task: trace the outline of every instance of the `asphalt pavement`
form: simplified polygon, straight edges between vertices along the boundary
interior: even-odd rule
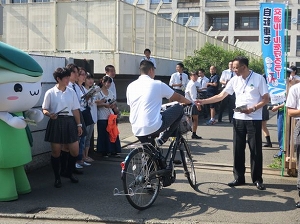
[[[252,184],[249,171],[249,150],[246,148],[246,185],[234,188],[227,187],[227,183],[233,180],[232,169],[232,125],[225,116],[223,122],[210,126],[204,125],[205,121],[201,118],[197,133],[204,138],[200,140],[192,140],[190,133],[186,136],[190,145],[196,169],[197,183],[196,191],[192,189],[184,176],[180,166],[176,167],[177,179],[174,184],[161,190],[157,199],[151,207],[144,211],[139,211],[130,206],[124,195],[115,196],[116,188],[122,193],[122,183],[120,177],[120,164],[129,152],[127,145],[131,144],[137,140],[132,134],[130,124],[124,121],[119,124],[120,136],[123,148],[120,158],[111,157],[107,158],[100,158],[91,152],[91,156],[96,159],[90,167],[84,167],[84,175],[78,175],[79,183],[74,185],[67,179],[62,179],[63,188],[57,189],[53,187],[54,178],[52,170],[49,165],[27,173],[32,187],[32,192],[25,195],[20,195],[18,200],[9,202],[0,202],[0,224],[22,223],[91,223],[95,222],[100,223],[300,223],[299,209],[295,208],[295,203],[298,199],[296,187],[296,177],[281,176],[280,169],[271,169],[267,167],[273,162],[273,155],[278,151],[276,116],[272,113],[272,118],[267,122],[274,148],[263,148],[264,164],[264,172],[263,176],[266,190],[260,191]],[[168,147],[168,141],[164,147]]]

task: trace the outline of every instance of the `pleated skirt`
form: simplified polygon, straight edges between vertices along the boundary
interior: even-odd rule
[[[46,130],[45,137],[45,141],[53,143],[66,144],[74,143],[74,142],[78,141],[78,130],[76,122],[74,117],[72,116],[58,116],[58,118],[56,119],[49,119]]]

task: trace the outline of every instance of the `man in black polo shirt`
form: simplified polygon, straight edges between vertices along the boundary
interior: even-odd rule
[[[219,82],[219,77],[216,73],[216,68],[215,66],[211,66],[210,68],[210,72],[211,76],[210,75],[209,81],[207,84],[207,98],[209,98],[218,94]],[[211,118],[206,123],[207,125],[211,125],[215,124],[216,120],[215,119],[215,113],[216,115],[215,108],[216,103],[213,103],[208,105],[210,109],[210,114]]]

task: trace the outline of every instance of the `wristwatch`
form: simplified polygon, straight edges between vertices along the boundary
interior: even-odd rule
[[[82,127],[82,124],[77,124],[77,127]]]

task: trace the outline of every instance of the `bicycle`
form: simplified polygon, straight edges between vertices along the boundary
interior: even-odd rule
[[[196,176],[193,162],[191,152],[183,134],[191,130],[191,106],[185,106],[184,109],[185,112],[182,118],[179,126],[176,130],[171,142],[171,143],[165,156],[160,148],[149,143],[144,143],[131,146],[133,149],[121,164],[122,171],[121,172],[121,178],[123,183],[124,193],[129,203],[135,208],[139,210],[143,210],[148,208],[153,204],[157,197],[160,190],[164,187],[170,186],[176,179],[176,173],[174,167],[175,164],[179,164],[182,162],[175,160],[176,153],[179,149],[181,157],[185,176],[186,176],[191,187],[195,190],[196,184]],[[151,135],[152,140],[155,138]]]

